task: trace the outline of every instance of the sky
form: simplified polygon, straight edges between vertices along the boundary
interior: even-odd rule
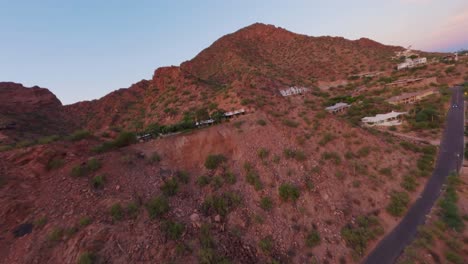
[[[314,36],[342,36],[349,39],[367,37],[385,44],[398,45],[428,51],[455,51],[468,48],[468,0],[329,0],[325,1],[311,0],[241,0],[231,1],[209,0],[147,0],[129,1],[109,0],[40,0],[0,0],[0,81],[14,81],[29,86],[36,85],[50,89],[65,104],[86,100],[97,99],[116,89],[128,87],[142,79],[151,79],[155,69],[159,67],[177,65],[194,57],[220,37],[256,22],[276,25],[294,32]]]

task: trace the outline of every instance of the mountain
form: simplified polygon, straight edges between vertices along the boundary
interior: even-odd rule
[[[0,154],[0,259],[8,263],[357,263],[369,252],[379,239],[396,225],[408,206],[416,200],[431,171],[436,149],[421,142],[421,134],[437,139],[449,97],[441,80],[460,81],[468,72],[468,67],[461,63],[451,66],[435,62],[418,69],[395,71],[394,52],[403,48],[383,45],[369,39],[349,40],[337,37],[311,37],[297,34],[270,25],[254,24],[219,39],[191,60],[175,66],[156,69],[151,79],[139,81],[127,88],[117,90],[99,99],[64,106],[46,89],[7,83],[0,84],[0,116],[6,125],[0,134],[7,146]],[[409,112],[404,126],[378,129],[359,126],[362,117],[387,112],[393,110]],[[441,90],[420,104],[397,106],[387,103],[386,99],[409,91],[427,89],[428,85]],[[219,118],[219,123],[195,129],[194,122],[219,117],[223,112],[244,109],[244,114],[229,118]],[[353,104],[346,111],[335,115],[323,110],[327,106],[343,101]],[[388,85],[394,80],[431,77],[420,83],[401,87]],[[279,92],[292,86],[306,87],[305,93],[285,97]],[[154,139],[137,141],[133,132],[153,134]],[[379,76],[358,77],[370,72]],[[35,144],[21,142],[35,139]]]
[[[62,112],[63,106],[56,96],[47,89],[35,86],[30,88],[25,87],[21,84],[10,82],[0,82],[0,142],[9,144],[13,142],[28,141],[43,136],[49,136],[55,134],[59,134],[68,133],[74,129],[71,123],[66,122]]]
[[[279,88],[296,85],[316,86],[318,81],[331,81],[346,78],[351,74],[366,71],[373,71],[393,68],[393,64],[390,59],[394,52],[403,48],[383,45],[368,39],[361,39],[353,41],[338,37],[312,37],[296,34],[275,26],[260,24],[255,24],[222,37],[191,60],[183,63],[180,67],[164,67],[156,70],[151,80],[143,80],[126,89],[116,91],[98,100],[65,106],[66,112],[81,126],[93,129],[108,129],[109,127],[122,126],[129,129],[139,129],[151,123],[157,122],[163,124],[173,123],[182,119],[183,113],[190,109],[205,107],[215,103],[219,108],[227,110],[239,108],[242,100],[249,100],[250,94],[254,92],[259,96],[269,96],[277,94]],[[230,95],[230,100],[225,100],[226,94]]]

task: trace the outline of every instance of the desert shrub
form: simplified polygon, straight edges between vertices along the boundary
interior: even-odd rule
[[[95,254],[90,252],[84,252],[78,257],[77,264],[92,264],[96,262],[97,258]]]
[[[271,253],[271,252],[273,248],[273,240],[272,236],[268,236],[266,237],[265,237],[259,241],[259,247],[263,252],[267,253]]]
[[[126,212],[130,218],[136,218],[138,214],[139,209],[139,205],[135,202],[130,202],[126,207]]]
[[[158,196],[151,199],[146,206],[149,215],[151,219],[158,218],[156,217],[161,217],[165,214],[169,212],[170,208],[169,204],[167,200],[164,196]]]
[[[92,137],[92,134],[87,130],[78,130],[74,132],[67,138],[67,139],[71,141],[80,141],[80,140]]]
[[[201,175],[203,176],[198,177],[196,181],[199,186],[202,187],[206,186],[206,185],[210,184],[211,180],[211,178],[205,175]]]
[[[105,182],[105,176],[103,175],[98,175],[94,177],[93,177],[91,181],[91,185],[96,189],[99,189],[103,187]]]
[[[51,231],[47,236],[47,240],[51,242],[57,242],[61,240],[63,236],[64,232],[64,230],[62,228],[56,227],[51,230]]]
[[[47,217],[43,216],[34,221],[34,227],[40,228],[44,226],[47,222]]]
[[[178,188],[179,188],[178,183],[175,178],[171,178],[164,182],[164,183],[160,188],[164,195],[165,194],[167,196],[173,196],[177,194]]]
[[[403,177],[403,181],[401,183],[401,187],[408,191],[414,191],[418,185],[417,181],[415,177],[411,175],[407,175]]]
[[[257,119],[257,124],[262,126],[266,126],[266,124],[267,124],[265,120],[261,119],[259,119],[258,121]]]
[[[226,162],[227,160],[227,159],[224,155],[220,154],[211,154],[206,159],[204,164],[207,169],[213,170],[217,168],[222,163]]]
[[[212,178],[212,184],[215,189],[219,189],[224,183],[224,179],[218,176],[216,176]]]
[[[357,151],[357,155],[360,157],[367,157],[370,153],[370,147],[365,146],[367,147],[362,147]]]
[[[168,238],[172,240],[179,240],[182,235],[185,229],[185,228],[184,224],[176,222],[170,221],[166,221],[162,224],[161,229],[161,231],[165,233]]]
[[[306,160],[306,156],[304,152],[303,151],[286,148],[283,152],[284,156],[289,159],[294,159],[298,161],[304,161]]]
[[[255,171],[249,163],[245,163],[244,166],[244,168],[246,172],[246,180],[250,185],[254,186],[255,190],[260,190],[263,188],[263,184],[257,172],[258,171]]]
[[[93,158],[89,160],[86,165],[87,171],[93,172],[98,170],[102,167],[102,163],[98,160],[94,158]]]
[[[320,236],[319,232],[316,230],[312,230],[307,234],[305,242],[307,247],[314,247],[320,244],[321,239]]]
[[[280,196],[283,201],[287,201],[290,200],[294,202],[299,198],[300,194],[299,188],[291,184],[287,183],[283,183],[279,188],[279,194]]]
[[[71,171],[71,175],[74,177],[81,177],[85,175],[86,173],[86,167],[79,165],[75,166],[74,166]]]
[[[50,170],[54,170],[62,167],[65,163],[65,161],[61,158],[57,157],[53,157],[55,158],[50,159],[46,166],[46,169],[50,171]]]
[[[135,133],[123,131],[114,140],[105,142],[93,148],[93,151],[99,153],[111,150],[116,148],[120,148],[125,147],[131,144],[133,144],[137,142],[137,138]]]
[[[319,145],[324,146],[328,143],[335,139],[335,136],[329,133],[326,133],[319,142]]]
[[[80,225],[78,226],[84,227],[89,225],[89,223],[90,225],[92,221],[90,217],[86,216],[85,216],[81,218],[80,217],[78,224]]]
[[[119,221],[123,219],[123,209],[120,203],[116,203],[112,205],[110,209],[110,213],[112,217],[113,221]]]
[[[240,127],[246,122],[244,121],[237,121],[233,123],[233,126],[238,129],[242,128]]]
[[[270,197],[262,197],[260,201],[260,206],[263,210],[268,211],[270,211],[273,207],[273,203]]]
[[[300,124],[296,121],[294,121],[289,119],[285,119],[282,121],[283,125],[294,128],[297,128],[299,125]]]
[[[384,233],[383,227],[381,225],[378,218],[373,216],[359,216],[356,220],[355,224],[350,223],[341,229],[341,236],[345,241],[347,246],[351,248],[357,256],[362,256],[365,252],[367,245],[369,241],[373,240]]]
[[[390,203],[386,208],[386,209],[391,215],[396,216],[402,216],[405,211],[408,205],[410,200],[409,195],[405,192],[401,192],[393,191],[391,194],[391,198]]]
[[[448,251],[446,252],[445,253],[445,258],[450,262],[456,264],[460,264],[464,263],[463,259],[464,258],[455,252],[453,251]]]
[[[223,174],[223,178],[225,179],[227,183],[231,184],[235,184],[237,180],[236,176],[232,172],[228,171]]]
[[[153,152],[149,158],[149,162],[152,163],[157,163],[161,161],[161,157],[160,156],[157,152]]]
[[[389,167],[385,167],[387,168],[383,168],[379,170],[379,173],[388,177],[392,176],[392,169]]]
[[[442,199],[440,200],[439,205],[441,210],[440,213],[442,221],[449,227],[454,230],[458,232],[463,231],[464,227],[464,223],[459,211],[457,204],[458,199],[458,195],[456,191],[456,187],[460,182],[458,176],[454,173],[448,176],[447,183],[447,188]]]
[[[53,136],[50,136],[39,138],[37,143],[42,145],[43,144],[48,144],[56,141],[60,139],[60,136],[56,135],[51,135]]]
[[[189,174],[187,171],[184,171],[180,170],[176,172],[176,176],[177,178],[180,182],[185,184],[189,183],[190,179]]]
[[[214,213],[218,214],[222,216],[226,216],[229,212],[238,206],[242,201],[241,196],[235,193],[231,192],[227,192],[220,195],[213,195],[207,196],[202,204],[201,210],[205,215],[209,215]]]
[[[336,152],[325,152],[323,153],[322,154],[322,158],[325,160],[333,160],[336,165],[339,165],[341,163],[341,159],[340,155]]]
[[[257,150],[257,154],[259,158],[263,160],[264,159],[268,157],[269,153],[270,153],[268,149],[265,148],[261,148]]]

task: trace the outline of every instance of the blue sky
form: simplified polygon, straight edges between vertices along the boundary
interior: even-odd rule
[[[450,51],[468,48],[468,0],[366,0],[344,1],[282,0],[190,1],[186,0],[174,1],[102,1],[96,0],[26,1],[18,0],[12,1],[0,0],[0,81],[20,82],[27,86],[37,85],[48,88],[65,104],[83,100],[97,99],[114,90],[126,87],[142,79],[150,79],[155,69],[162,66],[177,65],[193,57],[221,36],[256,22],[271,24],[299,33],[315,36],[325,35],[342,36],[351,39],[366,37],[388,44],[407,46],[430,51]]]

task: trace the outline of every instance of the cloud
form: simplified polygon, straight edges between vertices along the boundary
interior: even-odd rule
[[[466,30],[468,29],[468,6],[467,6],[451,16],[441,23],[440,26],[430,33],[426,39],[422,42],[420,46],[425,49],[432,50],[443,50],[464,43],[468,43],[468,35]]]

